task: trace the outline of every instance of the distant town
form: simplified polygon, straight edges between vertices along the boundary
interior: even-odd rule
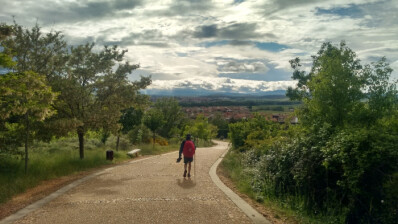
[[[214,118],[218,113],[226,120],[231,122],[249,118],[253,117],[254,113],[250,111],[248,107],[242,106],[231,106],[227,107],[221,106],[210,106],[208,107],[203,106],[199,107],[188,107],[182,108],[189,118],[194,119],[199,115],[202,114],[206,117],[210,119]],[[299,119],[291,114],[294,110],[293,109],[289,111],[291,113],[270,113],[260,112],[258,113],[264,116],[269,120],[281,123],[285,123],[288,118],[291,124],[297,124]]]

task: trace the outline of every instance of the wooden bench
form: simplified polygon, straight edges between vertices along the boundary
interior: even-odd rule
[[[135,155],[137,158],[139,155],[139,151],[140,153],[141,149],[135,149],[130,151],[126,154],[129,155],[131,157],[133,157]]]

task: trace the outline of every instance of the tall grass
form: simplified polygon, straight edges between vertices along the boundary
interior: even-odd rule
[[[298,194],[294,195],[275,195],[275,191],[274,186],[270,183],[264,182],[262,187],[264,191],[260,192],[255,192],[252,185],[253,181],[253,177],[247,171],[242,162],[242,155],[233,151],[229,151],[223,160],[220,166],[226,173],[233,182],[239,191],[247,195],[251,198],[264,205],[265,207],[270,208],[276,217],[286,217],[294,222],[303,223],[343,223],[344,217],[335,216],[327,214],[308,214],[304,207],[304,198]],[[267,188],[273,188],[268,190]]]

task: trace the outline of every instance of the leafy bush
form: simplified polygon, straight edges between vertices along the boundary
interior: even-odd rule
[[[147,143],[151,142],[152,136],[152,134],[150,130],[144,125],[139,125],[135,127],[135,128],[128,132],[128,137],[131,143],[134,144]]]
[[[308,75],[300,69],[300,60],[296,58],[290,62],[294,70],[293,79],[298,80],[297,88],[289,88],[287,95],[294,100],[303,100],[303,105],[298,111],[300,123],[298,127],[284,127],[273,124],[258,116],[251,119],[230,125],[230,138],[235,151],[242,155],[242,175],[249,177],[252,190],[260,198],[273,198],[284,201],[294,208],[310,215],[317,214],[327,217],[332,217],[329,222],[362,223],[394,223],[398,218],[396,188],[391,187],[397,183],[398,163],[398,97],[395,83],[389,82],[389,76],[392,70],[384,57],[379,62],[363,66],[352,51],[342,42],[338,48],[326,42],[314,58],[312,70]]]

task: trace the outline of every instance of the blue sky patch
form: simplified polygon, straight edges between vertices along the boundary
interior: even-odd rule
[[[235,79],[244,79],[262,81],[279,81],[288,80],[292,76],[292,72],[288,72],[280,69],[276,69],[272,67],[271,67],[269,71],[261,73],[250,73],[246,72],[234,73],[220,73],[219,72],[218,77],[225,77]]]
[[[328,9],[316,8],[316,14],[319,15],[326,14],[330,14],[342,16],[346,16],[351,17],[358,18],[363,16],[363,13],[361,9],[356,5],[351,4],[349,7],[339,7]]]
[[[273,42],[256,42],[254,43],[256,47],[262,50],[266,50],[274,52],[282,51],[281,50],[289,48],[289,46],[281,44],[280,44]]]
[[[245,41],[245,45],[251,45],[251,44],[260,49],[274,52],[278,52],[282,50],[290,48],[289,47],[289,46],[281,44],[279,44],[275,42],[259,42],[249,41]],[[228,45],[237,45],[232,43],[234,43],[234,40],[221,40],[219,41],[203,42],[200,44],[199,45],[206,48],[210,47]]]
[[[206,47],[206,48],[215,46],[219,46],[226,45],[230,42],[227,40],[220,40],[220,41],[204,42],[199,45],[205,47]]]

